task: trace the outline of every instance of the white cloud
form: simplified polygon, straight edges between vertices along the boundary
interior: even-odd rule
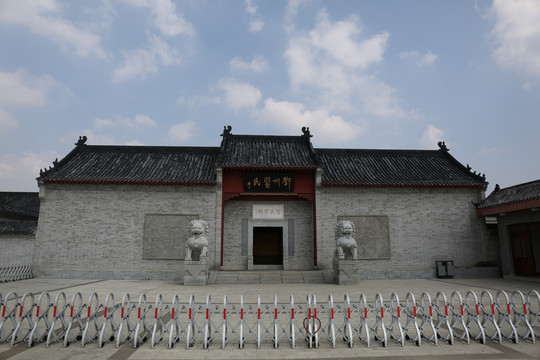
[[[433,125],[429,124],[423,134],[420,140],[420,145],[424,148],[431,149],[435,148],[438,142],[442,140],[443,140],[444,134],[443,130],[439,129]]]
[[[250,14],[251,15],[255,15],[257,10],[257,7],[252,4],[252,0],[245,0],[245,4],[246,12]]]
[[[540,77],[540,2],[537,0],[494,0],[493,4],[488,14],[495,20],[495,24],[491,34],[495,44],[495,48],[493,54],[498,64],[503,67],[516,70],[524,73],[525,75],[537,78]]]
[[[260,19],[257,19],[250,22],[249,31],[252,32],[260,32],[263,28],[265,24],[265,22],[264,21]]]
[[[69,20],[62,17],[62,6],[58,1],[54,0],[33,1],[31,0],[4,0],[1,5],[0,18],[0,22],[9,25],[17,25],[27,27],[32,33],[46,38],[56,43],[66,49],[73,49],[77,55],[83,57],[96,56],[100,58],[107,58],[107,54],[101,46],[101,40],[100,36],[78,26]]]
[[[381,62],[389,36],[387,31],[360,42],[355,40],[361,33],[361,29],[358,24],[359,20],[356,16],[351,16],[345,20],[331,23],[326,12],[321,10],[318,15],[316,28],[310,32],[309,37],[310,45],[317,49],[323,50],[326,55],[343,64],[352,67],[365,69],[372,64]]]
[[[335,143],[337,138],[343,141],[351,140],[362,133],[363,129],[357,125],[346,122],[340,116],[330,115],[326,109],[320,108],[313,111],[307,110],[303,104],[293,102],[281,101],[276,101],[271,98],[264,100],[264,106],[258,113],[259,122],[267,126],[277,130],[295,132],[303,126],[308,126],[317,131],[317,140],[323,143]]]
[[[157,74],[160,66],[180,65],[181,59],[177,51],[160,38],[156,36],[152,36],[149,40],[150,43],[148,49],[137,49],[123,52],[124,58],[124,62],[121,66],[116,68],[113,73],[113,82],[120,82],[132,80],[138,77],[143,78],[148,74]]]
[[[40,107],[46,105],[49,91],[55,87],[61,88],[57,82],[50,76],[35,77],[31,75],[24,69],[19,69],[14,72],[0,72],[0,133],[8,127],[17,127],[18,123],[13,113],[18,109],[23,109],[29,107]]]
[[[427,51],[427,52],[423,54],[418,51],[414,50],[416,51],[405,51],[400,53],[399,56],[402,59],[412,59],[417,65],[421,66],[425,66],[430,65],[435,62],[438,58],[438,55],[435,54],[430,51]]]
[[[138,114],[133,117],[126,117],[116,116],[115,120],[109,119],[96,118],[94,121],[94,127],[99,130],[106,128],[112,128],[116,127],[129,128],[155,127],[156,127],[157,123],[147,115],[143,114]]]
[[[169,130],[168,135],[170,141],[178,143],[184,143],[190,140],[194,136],[195,122],[191,121],[186,121],[186,122],[173,125]]]
[[[237,57],[233,58],[229,63],[230,67],[234,70],[245,71],[252,71],[256,73],[261,73],[269,70],[269,66],[264,57],[262,56],[256,56],[249,62],[244,62],[241,58]]]
[[[161,31],[162,34],[169,36],[176,36],[182,34],[189,35],[193,35],[195,31],[192,24],[185,20],[184,17],[176,12],[176,5],[170,0],[125,0],[126,3],[137,7],[141,7],[149,9],[154,19],[154,26]]]
[[[141,146],[145,145],[145,144],[136,140],[131,140],[133,141],[129,141],[125,143],[125,145],[134,146]]]
[[[308,33],[293,30],[285,56],[288,62],[288,72],[292,89],[317,103],[322,104],[330,111],[346,111],[387,118],[410,118],[417,115],[402,108],[394,88],[382,82],[372,75],[368,75],[365,71],[382,61],[389,37],[386,31],[367,38],[362,36],[362,30],[357,17],[353,15],[342,21],[332,22],[325,11],[321,11],[317,17],[315,28]]]
[[[39,176],[40,169],[47,168],[52,165],[52,161],[60,156],[54,151],[46,151],[41,153],[37,153],[29,152],[22,155],[8,154],[4,155],[0,155],[0,189],[8,191],[37,191],[37,183],[35,179]]]
[[[217,86],[225,92],[223,101],[226,106],[237,111],[247,108],[255,108],[261,98],[261,94],[260,90],[249,84],[245,83],[241,83],[231,79],[226,80],[221,80]]]

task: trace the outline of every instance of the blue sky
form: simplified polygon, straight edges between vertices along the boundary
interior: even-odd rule
[[[315,147],[421,149],[437,149],[437,141],[444,140],[453,156],[487,177],[490,192],[496,183],[504,187],[540,178],[540,1],[400,0],[363,1],[273,0],[230,1],[116,0],[71,1],[49,0],[0,0],[0,191],[37,191],[38,169],[50,166],[55,158],[62,158],[72,149],[79,135],[87,135],[89,144],[219,146],[223,125],[232,125],[234,134],[276,134],[301,135],[301,126],[310,126]]]

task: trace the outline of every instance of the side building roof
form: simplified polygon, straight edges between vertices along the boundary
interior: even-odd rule
[[[0,235],[21,235],[34,234],[37,228],[40,203],[38,192],[0,192]]]
[[[506,212],[530,209],[540,207],[540,179],[530,182],[524,183],[501,189],[496,185],[495,190],[484,200],[477,207],[479,215],[492,215]]]
[[[216,185],[216,168],[230,169],[285,170],[309,170],[322,169],[322,186],[447,187],[487,187],[486,177],[472,172],[450,155],[444,143],[439,143],[440,150],[377,150],[355,149],[313,149],[309,128],[302,128],[302,136],[232,135],[230,126],[224,129],[221,147],[161,147],[139,146],[105,146],[85,145],[86,137],[81,137],[72,151],[61,161],[56,160],[53,167],[41,172],[38,180],[47,183],[101,183],[124,184],[203,184]]]

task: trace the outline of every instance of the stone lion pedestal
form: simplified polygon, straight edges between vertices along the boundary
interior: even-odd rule
[[[359,283],[358,270],[357,245],[354,238],[355,230],[355,226],[353,222],[346,220],[338,222],[335,229],[336,248],[333,260],[334,276],[334,281],[340,285],[347,285]]]
[[[334,276],[334,280],[336,284],[341,285],[345,285],[358,284],[360,281],[358,274],[358,260],[340,260],[335,256],[333,260]]]
[[[188,226],[186,248],[186,256],[184,264],[184,285],[199,286],[203,286],[207,285],[208,277],[208,225],[206,221],[202,220],[192,220]]]
[[[208,275],[208,265],[206,256],[201,256],[199,261],[186,260],[184,264],[184,285],[193,286],[203,286],[207,285]]]

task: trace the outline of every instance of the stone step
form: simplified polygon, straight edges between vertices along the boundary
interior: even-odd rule
[[[301,283],[327,283],[326,279],[322,270],[312,271],[277,271],[267,270],[265,271],[216,271],[215,274],[212,274],[216,284],[258,284],[275,284],[284,283],[288,284]]]

